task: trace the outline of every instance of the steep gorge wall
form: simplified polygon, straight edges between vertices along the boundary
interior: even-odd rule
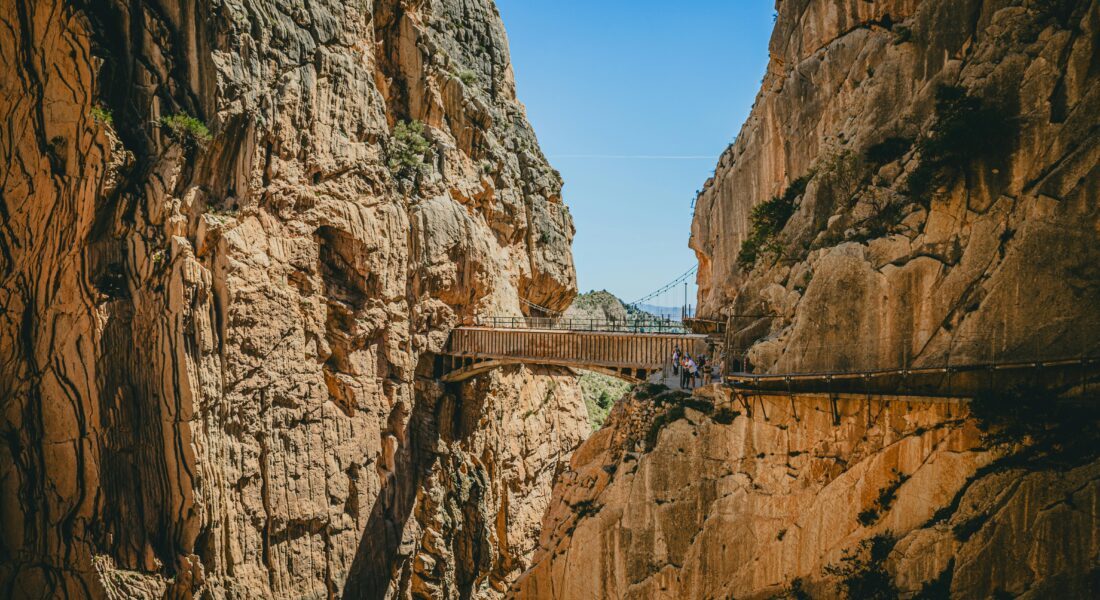
[[[0,212],[0,594],[6,597],[340,597],[496,595],[527,564],[554,467],[588,432],[575,380],[559,371],[511,368],[449,390],[432,380],[432,362],[452,327],[478,314],[519,313],[519,298],[563,310],[576,291],[571,255],[572,221],[560,198],[561,178],[547,165],[516,98],[503,27],[490,0],[383,0],[356,2],[144,2],[16,0],[0,7],[0,35],[3,181]],[[426,124],[422,134],[401,130],[412,120]],[[162,118],[189,114],[174,131]]]
[[[1100,3],[1093,0],[790,0],[776,3],[778,16],[770,44],[770,63],[751,115],[697,200],[690,244],[699,257],[700,315],[731,320],[732,344],[762,370],[861,369],[1070,356],[1097,352],[1100,207]],[[752,210],[790,189],[794,212],[780,232],[766,241],[755,263],[738,264],[743,242],[753,235]],[[960,118],[936,100],[946,93],[965,94],[982,107]]]
[[[691,244],[699,259],[699,316],[727,320],[732,354],[746,353],[755,369],[775,372],[866,369],[1096,354],[1100,299],[1100,2],[1088,0],[785,0],[778,2],[768,70],[749,119],[697,199]],[[1092,598],[1100,594],[1100,468],[1096,411],[1058,402],[1042,391],[984,396],[974,403],[856,394],[744,394],[708,390],[709,398],[643,390],[616,405],[607,424],[580,446],[556,481],[533,566],[510,589],[515,598]],[[743,248],[758,251],[755,260],[739,260]]]
[[[1010,439],[991,437],[967,405],[953,400],[822,394],[718,396],[713,405],[697,397],[689,402],[666,391],[661,397],[628,397],[615,406],[607,425],[581,445],[557,480],[533,567],[514,584],[511,597],[538,599],[620,598],[1093,598],[1100,590],[1100,463],[1096,458],[1095,416],[1071,434],[1085,438],[1085,454],[1041,451]]]

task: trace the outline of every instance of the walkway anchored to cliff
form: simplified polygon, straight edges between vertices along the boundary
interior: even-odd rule
[[[600,372],[638,383],[667,367],[675,347],[695,355],[706,352],[713,339],[703,334],[687,333],[682,323],[662,320],[608,321],[506,317],[485,320],[482,325],[456,328],[437,364],[437,376],[445,382],[462,381],[501,366],[519,364],[562,366]],[[1028,389],[1054,390],[1065,396],[1086,397],[1100,391],[1100,357],[1083,356],[1014,362],[950,364],[873,370],[764,374],[726,371],[721,382],[739,390],[798,393],[819,392],[885,394],[896,396],[934,396],[971,397],[994,391],[1010,392]]]
[[[1100,390],[1100,357],[1080,356],[1013,362],[950,364],[874,370],[769,374],[733,372],[725,375],[724,381],[733,388],[750,392],[827,393],[858,393],[930,397],[972,397],[991,392],[1024,393],[1028,390],[1045,390],[1066,397],[1083,398],[1095,396]]]
[[[1089,356],[1083,345],[1078,356],[1004,357],[1014,359],[985,362],[946,359],[943,364],[912,364],[903,351],[901,365],[872,369],[829,370],[814,372],[750,373],[748,349],[732,348],[725,322],[693,318],[685,297],[680,319],[654,315],[639,309],[645,302],[670,298],[697,271],[694,267],[627,306],[631,309],[626,318],[570,318],[558,311],[521,299],[530,315],[481,317],[472,325],[455,328],[436,363],[435,376],[446,382],[458,382],[510,364],[562,366],[599,372],[634,382],[645,381],[660,370],[670,370],[672,353],[677,348],[694,356],[724,357],[724,371],[718,382],[745,392],[834,393],[884,394],[901,397],[972,397],[991,392],[1015,393],[1028,389],[1055,391],[1063,396],[1084,397],[1100,392],[1100,356]],[[768,318],[768,315],[735,315],[739,317]],[[821,348],[825,352],[838,354],[838,348]]]
[[[555,323],[541,329],[537,322],[528,327],[521,326],[522,320],[517,320],[514,327],[461,327],[453,330],[445,352],[437,364],[437,375],[445,382],[461,381],[508,364],[532,364],[571,367],[599,372],[635,382],[645,381],[651,374],[664,368],[676,347],[698,353],[706,343],[706,336],[668,330],[647,330],[639,325],[622,325],[628,329],[615,331],[615,323],[586,321],[573,323]],[[570,325],[588,329],[567,329]]]
[[[511,315],[481,317],[473,325],[453,329],[446,348],[436,362],[436,376],[446,382],[458,382],[508,364],[531,364],[570,367],[603,373],[634,382],[640,382],[669,365],[672,354],[677,347],[693,355],[707,351],[708,336],[690,332],[690,309],[685,296],[680,319],[654,315],[638,309],[641,304],[657,299],[666,299],[691,277],[698,268],[694,266],[631,304],[627,318],[568,318],[563,312],[520,298],[524,311],[533,314],[521,316]]]

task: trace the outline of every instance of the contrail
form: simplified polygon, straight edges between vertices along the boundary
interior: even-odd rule
[[[559,158],[587,158],[610,159],[636,159],[659,160],[716,160],[717,156],[705,155],[633,155],[611,154],[552,154],[548,156],[552,159]]]

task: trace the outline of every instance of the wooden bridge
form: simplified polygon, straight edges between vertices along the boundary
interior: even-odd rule
[[[443,353],[437,357],[435,376],[445,382],[458,382],[509,364],[554,365],[598,372],[639,383],[667,366],[676,346],[694,356],[711,351],[714,335],[683,333],[684,324],[663,322],[630,323],[543,321],[522,317],[454,329]],[[877,370],[792,373],[747,373],[728,370],[719,381],[733,388],[759,392],[869,393],[927,397],[934,396],[971,397],[991,391],[1018,390],[1039,387],[1071,397],[1094,397],[1100,387],[1100,357],[1085,356],[1011,362],[907,366]]]
[[[693,355],[705,351],[706,335],[632,330],[626,331],[564,330],[500,327],[460,327],[453,330],[447,346],[436,366],[437,376],[445,382],[460,381],[508,364],[532,364],[570,367],[603,373],[634,382],[645,381],[648,376],[666,365],[677,346]]]

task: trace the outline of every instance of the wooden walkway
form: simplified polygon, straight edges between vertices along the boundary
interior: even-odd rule
[[[1000,391],[1014,393],[1040,389],[1055,392],[1065,397],[1094,398],[1100,390],[1100,357],[1081,357],[1004,363],[977,363],[935,366],[925,366],[852,372],[766,374],[728,373],[723,381],[735,389],[777,392],[832,392],[889,394],[903,396],[927,396],[972,397],[985,393]]]
[[[597,331],[573,331],[479,327],[461,327],[453,330],[447,347],[437,364],[437,377],[448,382],[460,381],[508,364],[533,364],[563,366],[599,372],[635,382],[644,381],[649,375],[665,366],[677,346],[690,353],[697,354],[705,351],[706,336],[680,333],[648,333]]]

